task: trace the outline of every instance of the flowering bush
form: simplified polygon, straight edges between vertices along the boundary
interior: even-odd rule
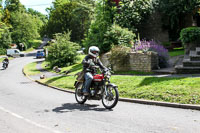
[[[152,51],[157,52],[157,53],[159,57],[159,67],[162,68],[166,67],[168,66],[168,62],[169,58],[168,50],[163,47],[165,46],[160,45],[154,41],[152,40],[153,41],[148,41],[145,40],[141,41],[137,41],[134,45],[133,50],[137,52],[138,51],[146,52],[148,51]]]

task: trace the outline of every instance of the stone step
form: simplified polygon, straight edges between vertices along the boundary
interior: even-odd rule
[[[200,67],[185,67],[182,65],[177,65],[179,66],[175,66],[176,73],[179,74],[200,74]]]
[[[196,47],[196,54],[199,55],[200,55],[200,47]]]
[[[200,67],[200,61],[191,61],[188,59],[184,59],[183,62],[183,66],[186,67]]]
[[[198,56],[196,51],[190,51],[190,52],[189,56],[191,61],[200,61],[200,56],[199,54]]]

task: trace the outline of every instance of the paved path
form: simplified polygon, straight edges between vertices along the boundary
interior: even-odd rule
[[[61,76],[63,75],[51,72],[48,71],[43,68],[42,67],[41,65],[44,60],[45,59],[39,59],[37,62],[37,67],[36,65],[37,70],[38,70],[42,73],[40,73],[36,75],[31,75],[30,77],[35,80],[39,80],[41,75],[45,75],[45,79],[46,78],[54,77]]]

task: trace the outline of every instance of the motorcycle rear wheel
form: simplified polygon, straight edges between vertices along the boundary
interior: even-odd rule
[[[84,104],[85,103],[87,99],[86,96],[83,95],[82,90],[83,83],[78,83],[78,84],[75,90],[75,97],[76,101],[80,104]]]
[[[111,109],[115,107],[119,99],[119,95],[117,87],[111,86],[110,86],[107,88],[108,92],[107,96],[105,90],[102,97],[102,102],[103,106],[107,109]]]

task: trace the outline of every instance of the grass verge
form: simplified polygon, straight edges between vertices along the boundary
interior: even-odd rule
[[[164,77],[142,76],[123,76],[115,75],[111,77],[111,82],[117,84],[118,86],[120,97],[133,98],[151,100],[168,102],[172,102],[186,104],[200,104],[200,78],[190,78],[184,77],[186,78]],[[73,85],[75,80],[75,76],[60,76],[62,77],[57,77],[41,80],[43,83],[54,86],[67,89],[74,89]]]
[[[24,72],[28,75],[35,75],[40,73],[40,71],[36,69],[37,62],[32,62],[34,63],[27,64],[24,68]]]

